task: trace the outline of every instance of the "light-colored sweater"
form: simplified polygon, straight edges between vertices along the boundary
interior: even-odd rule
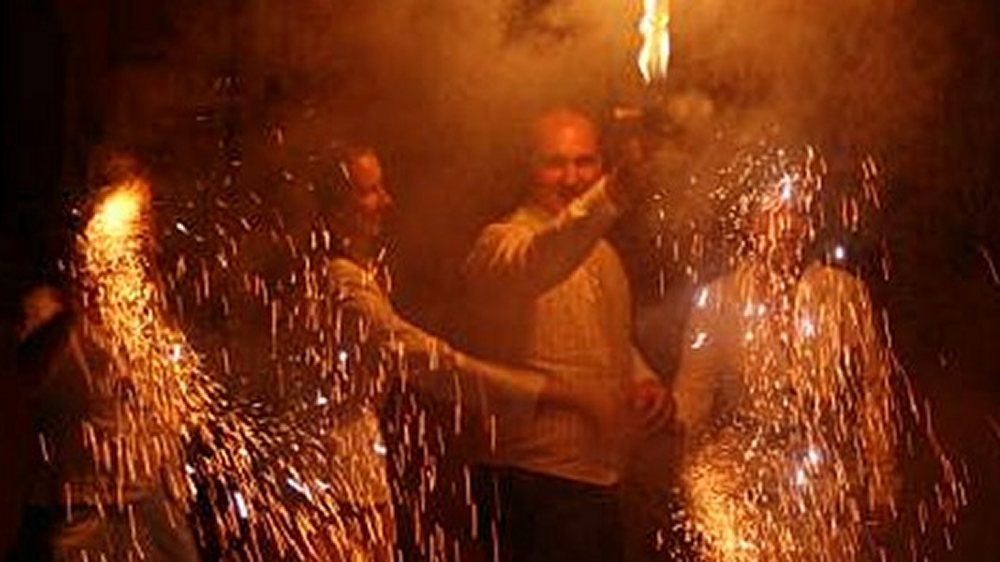
[[[475,351],[487,358],[534,371],[558,381],[594,381],[614,383],[655,376],[641,358],[631,342],[631,300],[627,278],[615,250],[601,237],[619,216],[602,179],[556,216],[532,205],[522,207],[505,219],[484,228],[467,261],[465,272],[470,291],[469,324],[467,331]],[[618,482],[625,456],[623,443],[611,447],[591,421],[576,411],[540,406],[534,418],[512,418],[496,427],[494,448],[486,462],[493,465],[510,466],[591,484],[608,485]]]

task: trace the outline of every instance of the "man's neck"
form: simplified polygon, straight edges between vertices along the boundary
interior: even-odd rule
[[[371,237],[359,236],[345,236],[342,240],[341,244],[345,257],[365,267],[376,267],[383,261],[386,251],[386,246],[379,240]]]

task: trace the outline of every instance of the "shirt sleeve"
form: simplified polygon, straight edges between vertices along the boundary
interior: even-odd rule
[[[443,361],[447,364],[453,359],[454,351],[444,342],[410,323],[397,314],[390,302],[378,286],[376,282],[355,266],[333,262],[332,271],[336,303],[340,309],[351,314],[364,326],[368,341],[376,343],[386,351],[396,353],[409,362],[420,362],[434,369]]]
[[[618,217],[619,211],[607,192],[607,178],[603,178],[540,229],[519,224],[505,223],[491,225],[485,229],[475,245],[466,264],[466,275],[473,285],[487,291],[497,289],[508,291],[512,289],[534,294],[541,293],[567,277],[586,257],[595,244]]]
[[[459,383],[458,388],[469,390],[475,394],[464,396],[463,405],[475,407],[486,418],[495,416],[505,423],[510,422],[523,424],[535,415],[546,379],[538,373],[515,369],[480,360],[460,353],[456,355],[458,376],[466,378],[464,384]]]
[[[718,330],[713,328],[717,325],[718,303],[703,303],[704,307],[696,306],[690,314],[683,338],[680,364],[673,383],[673,389],[677,406],[677,417],[690,437],[703,431],[710,418],[717,395],[720,391],[721,373],[725,366],[723,345]]]
[[[660,380],[660,378],[647,363],[642,354],[634,344],[631,346],[632,364],[632,370],[633,380],[637,381],[650,380]]]
[[[896,493],[898,485],[897,462],[895,456],[890,403],[893,399],[891,385],[891,367],[886,350],[882,345],[876,332],[871,302],[866,288],[860,280],[847,274],[840,274],[835,293],[841,296],[841,321],[844,331],[847,348],[852,350],[853,360],[859,362],[861,406],[864,412],[860,417],[858,432],[871,472],[869,482],[876,505],[890,505]]]
[[[367,323],[368,340],[410,363],[417,361],[427,367],[411,380],[421,390],[440,399],[452,401],[485,413],[503,412],[507,415],[522,417],[533,415],[545,380],[540,374],[509,368],[479,360],[456,351],[446,343],[410,323],[397,314],[389,301],[375,283],[353,265],[334,265],[339,305]]]

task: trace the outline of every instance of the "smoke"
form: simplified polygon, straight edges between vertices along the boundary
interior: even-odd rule
[[[636,27],[642,3],[638,0],[398,0],[391,2],[300,0],[294,1],[175,3],[153,9],[160,41],[145,39],[116,67],[106,122],[107,135],[164,152],[170,196],[183,203],[239,199],[251,191],[263,200],[283,198],[288,186],[274,178],[294,177],[306,155],[341,139],[367,141],[379,148],[400,208],[401,256],[422,256],[404,261],[405,273],[430,295],[442,289],[441,271],[455,270],[469,240],[482,221],[514,203],[524,185],[517,168],[523,125],[535,111],[550,105],[578,105],[602,118],[615,103],[650,97],[639,80],[634,60],[640,41]],[[789,0],[679,0],[672,2],[673,53],[668,81],[656,90],[675,131],[665,144],[669,182],[714,168],[725,158],[730,146],[775,124],[790,141],[820,145],[826,155],[869,152],[888,159],[890,168],[926,168],[934,129],[942,123],[941,96],[955,76],[954,62],[960,47],[951,43],[978,14],[969,6],[941,7],[917,0],[852,0],[816,2]],[[444,266],[424,264],[423,256],[443,257]],[[131,51],[112,40],[110,49]],[[132,41],[150,34],[131,32]]]

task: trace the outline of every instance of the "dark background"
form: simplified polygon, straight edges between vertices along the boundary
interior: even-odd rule
[[[67,256],[73,206],[85,198],[87,153],[96,144],[107,143],[133,148],[154,168],[166,264],[184,252],[211,257],[230,235],[216,234],[240,216],[266,215],[246,194],[253,192],[266,202],[279,201],[304,154],[339,138],[362,138],[380,147],[399,207],[400,255],[397,299],[407,313],[432,329],[447,331],[447,313],[462,253],[480,223],[516,198],[518,177],[510,173],[521,125],[532,111],[552,103],[575,103],[603,116],[615,102],[645,100],[630,61],[636,44],[633,32],[639,2],[583,0],[410,0],[397,2],[236,0],[151,2],[10,0],[4,3],[3,183],[0,255],[5,362],[10,356],[18,297],[28,285],[59,278],[58,260]],[[1000,49],[998,8],[990,0],[897,0],[825,2],[702,0],[674,3],[674,53],[670,81],[661,91],[673,104],[675,131],[665,145],[685,175],[712,161],[712,132],[722,127],[735,137],[778,122],[788,138],[820,145],[835,166],[871,153],[881,165],[887,203],[868,237],[884,241],[892,268],[888,282],[869,278],[875,298],[889,313],[894,349],[920,395],[930,401],[940,441],[967,476],[969,505],[961,512],[951,553],[929,544],[933,560],[986,560],[1000,551],[1000,413],[1000,217],[997,96]],[[4,362],[4,449],[18,452],[23,383],[10,375]],[[18,496],[21,465],[4,461],[3,493]],[[176,218],[204,236],[196,243],[168,228]],[[5,502],[4,540],[17,514],[17,501]],[[933,472],[933,464],[911,468],[917,481]]]

